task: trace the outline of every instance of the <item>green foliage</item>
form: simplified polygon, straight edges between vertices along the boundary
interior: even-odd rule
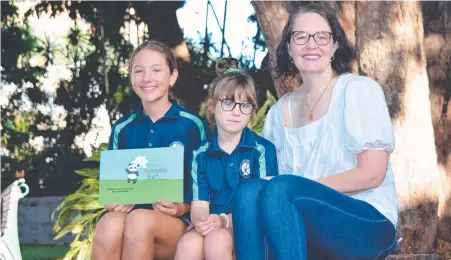
[[[267,99],[260,109],[257,112],[254,118],[248,123],[248,127],[252,130],[259,134],[260,134],[262,130],[264,125],[264,121],[268,110],[276,101],[275,97],[268,91],[267,90],[266,96],[267,94]]]
[[[56,220],[53,229],[55,233],[55,240],[71,233],[75,237],[70,245],[70,249],[65,256],[63,260],[78,259],[89,259],[91,251],[93,235],[95,230],[95,226],[101,216],[105,211],[103,207],[98,204],[98,198],[99,180],[98,182],[99,170],[100,152],[107,149],[107,145],[103,144],[99,149],[93,153],[91,157],[85,160],[93,166],[76,170],[76,173],[83,177],[82,185],[72,194],[66,197],[64,201],[58,206],[52,216]]]
[[[1,47],[2,51],[1,64],[2,69],[0,87],[3,88],[3,84],[11,84],[15,86],[16,90],[6,104],[1,107],[1,116],[2,136],[0,146],[9,151],[9,155],[2,157],[1,179],[3,189],[12,182],[16,177],[16,175],[22,174],[24,170],[33,170],[34,164],[32,161],[36,154],[30,145],[30,139],[37,135],[33,133],[39,114],[36,110],[26,111],[22,111],[20,107],[29,105],[36,106],[43,103],[42,92],[38,90],[39,82],[37,75],[44,75],[44,68],[37,66],[31,66],[30,60],[34,53],[39,51],[37,38],[33,36],[33,34],[27,21],[21,21],[19,17],[17,7],[10,1],[1,1]]]
[[[105,103],[113,122],[120,115],[128,113],[136,107],[137,102],[130,93],[128,75],[124,69],[132,46],[120,32],[124,22],[133,18],[127,15],[130,4],[126,2],[72,2],[69,6],[62,2],[43,2],[36,5],[25,14],[23,20],[19,19],[18,10],[13,2],[2,1],[2,54],[2,81],[15,84],[17,88],[2,111],[1,123],[3,127],[2,146],[10,152],[3,158],[2,171],[2,186],[7,185],[17,177],[17,173],[24,174],[30,186],[31,196],[54,195],[65,195],[77,188],[81,177],[74,172],[82,163],[84,156],[82,150],[74,145],[76,137],[88,133],[97,108]],[[56,16],[67,11],[74,24],[65,37],[54,39],[48,37],[36,38],[30,29],[28,18],[33,15],[40,16],[44,13]],[[48,76],[47,68],[54,63],[65,64],[71,73],[72,78],[58,82],[58,87],[50,102],[49,95],[41,90],[42,80]],[[49,114],[44,114],[39,110],[24,111],[21,106],[28,104],[23,100],[28,100],[29,106],[34,107],[40,105],[49,106],[49,102],[61,106],[66,113],[63,126],[58,126]],[[43,150],[37,150],[29,144],[33,137],[41,137],[45,140]],[[80,17],[88,24],[87,30],[82,30],[79,24]],[[31,66],[32,57],[41,61],[38,65]]]

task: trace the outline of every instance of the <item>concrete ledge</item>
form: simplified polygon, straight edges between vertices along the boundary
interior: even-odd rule
[[[439,256],[435,254],[411,254],[409,255],[391,255],[386,258],[386,260],[439,260]]]

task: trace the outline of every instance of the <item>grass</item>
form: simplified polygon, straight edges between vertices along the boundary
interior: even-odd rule
[[[62,258],[69,250],[69,245],[20,245],[21,249],[22,259],[25,260],[54,260]]]

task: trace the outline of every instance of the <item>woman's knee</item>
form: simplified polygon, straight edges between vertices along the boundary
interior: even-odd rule
[[[116,212],[110,212],[102,216],[96,226],[96,229],[94,235],[94,246],[112,247],[113,248],[119,246],[120,242],[121,244],[124,233],[124,226],[126,217],[126,213]]]
[[[217,259],[221,258],[225,255],[233,253],[233,235],[230,229],[222,228],[211,231],[205,238],[204,241],[204,251],[206,259]]]
[[[175,258],[175,260],[185,260],[183,259],[190,260],[203,259],[204,257],[203,251],[204,245],[204,238],[195,231],[191,231],[183,235],[177,244],[177,248]]]
[[[141,239],[145,239],[152,236],[155,232],[158,224],[158,212],[153,210],[141,209],[137,209],[129,213],[125,219],[124,234],[125,239],[131,240],[135,240],[137,241]]]
[[[268,182],[267,180],[259,179],[251,179],[239,185],[234,195],[233,202],[234,205],[247,205],[250,201],[251,203],[257,201],[258,201],[259,195],[260,197],[261,192]]]
[[[271,179],[262,191],[261,199],[264,200],[281,196],[289,196],[291,190],[298,192],[297,193],[301,190],[308,190],[309,183],[313,181],[300,176],[292,175],[280,175]]]

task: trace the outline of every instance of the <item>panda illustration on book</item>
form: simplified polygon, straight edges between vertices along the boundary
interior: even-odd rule
[[[128,183],[133,182],[133,184],[136,184],[139,174],[139,172],[138,172],[140,168],[146,168],[148,160],[147,160],[145,156],[138,156],[130,163],[129,163],[128,167],[125,169],[127,174],[127,181]]]

